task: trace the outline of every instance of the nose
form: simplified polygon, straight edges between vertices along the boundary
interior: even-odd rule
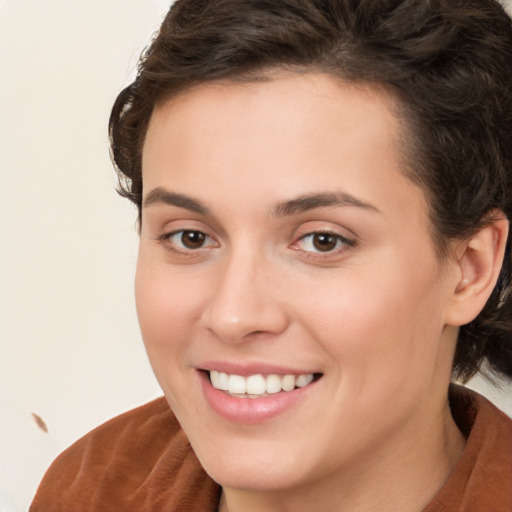
[[[288,324],[288,317],[283,301],[279,296],[278,269],[273,268],[272,263],[257,255],[246,254],[237,256],[233,255],[223,265],[222,269],[217,276],[215,289],[203,313],[204,325],[221,340],[227,343],[238,343],[261,337],[276,335],[284,331]]]

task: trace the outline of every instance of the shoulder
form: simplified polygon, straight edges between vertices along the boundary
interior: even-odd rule
[[[452,386],[450,390],[450,403],[453,416],[460,429],[467,439],[466,447],[454,471],[437,496],[423,512],[451,512],[455,510],[462,512],[471,512],[485,510],[500,512],[512,512],[512,420],[481,395],[460,386]]]
[[[100,510],[104,512],[130,510],[144,511],[165,509],[170,511],[177,510],[203,492],[202,510],[208,510],[208,503],[216,498],[218,491],[216,484],[210,480],[200,465],[186,437],[164,398],[160,398],[114,418],[90,432],[62,453],[50,467],[41,483],[31,506],[31,512],[52,512],[79,510],[83,512]],[[186,510],[197,510],[193,507]]]

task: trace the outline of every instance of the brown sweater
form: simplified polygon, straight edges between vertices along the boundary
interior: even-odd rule
[[[217,510],[221,488],[207,476],[163,397],[111,420],[86,435],[61,454],[50,467],[41,483],[29,512],[213,512]],[[452,413],[459,427],[469,440],[456,469],[438,494],[423,512],[512,512],[512,421],[484,398],[463,388],[452,387],[450,394]]]

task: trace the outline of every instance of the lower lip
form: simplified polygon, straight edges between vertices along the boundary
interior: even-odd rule
[[[204,372],[200,372],[202,389],[205,397],[211,407],[216,413],[229,421],[244,424],[255,424],[263,422],[275,417],[291,408],[306,397],[316,383],[315,381],[307,386],[290,391],[277,393],[272,395],[260,398],[239,398],[231,396],[225,392],[217,389],[212,386],[208,375]]]

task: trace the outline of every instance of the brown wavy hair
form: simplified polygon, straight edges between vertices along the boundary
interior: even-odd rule
[[[109,124],[112,158],[119,177],[119,192],[138,206],[140,215],[142,196],[141,152],[150,117],[157,104],[196,85],[214,81],[255,81],[265,79],[271,70],[313,71],[325,73],[349,82],[373,84],[392,92],[402,109],[408,164],[407,175],[424,190],[429,201],[435,243],[441,255],[445,254],[450,240],[467,237],[484,225],[492,211],[501,210],[510,220],[512,210],[512,22],[498,2],[490,0],[176,0],[165,18],[158,33],[141,58],[136,79],[120,93],[113,107]],[[474,321],[461,327],[453,365],[453,376],[466,381],[479,370],[485,359],[494,370],[512,379],[512,345],[511,244],[509,235],[504,263],[496,286],[484,309]]]

